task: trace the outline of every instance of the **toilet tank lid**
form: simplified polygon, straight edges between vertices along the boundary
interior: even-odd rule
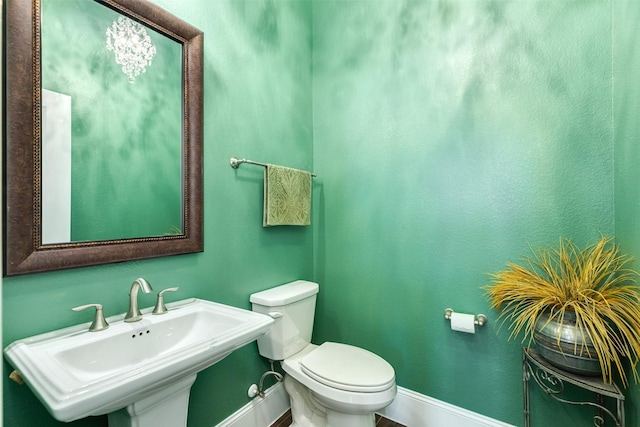
[[[316,283],[303,280],[298,280],[286,284],[255,293],[250,296],[250,302],[256,304],[267,306],[280,306],[292,303],[303,299],[318,293],[319,285]]]

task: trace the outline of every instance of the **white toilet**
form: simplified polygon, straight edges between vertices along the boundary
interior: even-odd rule
[[[394,369],[385,360],[371,352],[350,345],[328,342],[318,346],[311,343],[316,297],[319,288],[317,283],[300,280],[250,295],[253,311],[269,315],[276,320],[270,331],[258,339],[259,352],[265,358],[281,361],[285,376],[285,388],[290,396],[293,422],[292,427],[375,427],[375,412],[389,405],[397,394]]]

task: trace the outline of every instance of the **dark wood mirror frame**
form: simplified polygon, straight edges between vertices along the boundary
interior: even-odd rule
[[[42,246],[40,213],[41,153],[41,131],[40,0],[5,0],[5,43],[4,149],[4,275],[8,276],[124,261],[203,251],[203,166],[202,162],[203,138],[203,33],[157,6],[145,0],[95,0],[100,3],[136,20],[182,44],[183,54],[183,234],[172,236],[149,237],[121,240],[78,242]]]

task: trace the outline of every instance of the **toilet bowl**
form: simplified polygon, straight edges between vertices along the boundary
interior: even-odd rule
[[[375,412],[389,405],[396,396],[397,390],[394,371],[391,365],[376,354],[351,345],[332,342],[316,345],[310,343],[318,285],[312,282],[297,281],[251,295],[252,310],[272,316],[275,320],[274,326],[266,335],[258,339],[259,354],[269,359],[280,361],[285,374],[285,387],[290,397],[293,422],[292,427],[375,427]]]

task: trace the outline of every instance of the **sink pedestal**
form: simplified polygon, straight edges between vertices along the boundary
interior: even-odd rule
[[[193,374],[168,385],[160,390],[150,395],[146,396],[125,408],[119,410],[108,414],[108,423],[109,427],[186,427],[189,397],[190,389],[195,380],[197,375]]]

